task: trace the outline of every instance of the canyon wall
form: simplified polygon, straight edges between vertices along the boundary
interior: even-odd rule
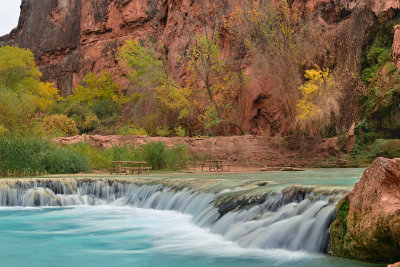
[[[180,81],[185,81],[185,70],[179,59],[188,44],[191,35],[204,32],[205,21],[212,27],[216,18],[223,14],[229,14],[234,8],[243,4],[246,0],[226,0],[210,1],[186,0],[59,0],[49,1],[23,0],[21,6],[21,14],[18,27],[8,35],[0,38],[0,45],[11,44],[30,49],[35,53],[37,63],[43,73],[42,80],[55,82],[64,96],[69,94],[72,88],[78,85],[86,74],[90,72],[96,73],[107,70],[114,74],[118,83],[124,88],[128,88],[128,81],[123,77],[126,72],[115,57],[124,41],[131,38],[161,43],[167,50],[167,59],[172,75]],[[328,67],[346,66],[356,73],[360,71],[362,50],[370,37],[370,31],[378,15],[392,16],[399,7],[399,1],[368,0],[291,0],[291,4],[301,10],[314,14],[316,22],[324,28],[322,38],[326,43],[319,53],[321,64]],[[274,126],[287,120],[283,111],[283,104],[272,81],[249,61],[246,71],[250,78],[250,82],[246,86],[241,117],[245,131],[260,133],[273,134]],[[358,115],[358,97],[355,83],[348,82],[342,102],[343,112],[341,120],[346,124],[350,124]],[[235,56],[230,52],[232,46],[229,42],[222,42],[225,57]]]
[[[394,30],[394,40],[393,44],[392,51],[393,64],[399,69],[400,69],[400,25],[397,25]]]

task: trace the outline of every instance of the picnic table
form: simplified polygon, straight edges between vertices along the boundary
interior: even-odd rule
[[[112,163],[116,166],[114,167],[109,169],[111,175],[114,171],[116,174],[120,174],[125,173],[127,176],[130,171],[133,175],[135,171],[139,174],[143,174],[144,171],[147,171],[148,176],[150,174],[149,173],[152,168],[147,166],[144,166],[148,163],[144,161],[112,161]]]
[[[225,171],[230,171],[230,164],[224,164],[224,161],[222,160],[207,160],[206,159],[205,164],[202,165],[202,172],[204,171],[204,167],[206,167],[208,168],[210,172],[215,171],[219,171],[223,172],[225,166]]]

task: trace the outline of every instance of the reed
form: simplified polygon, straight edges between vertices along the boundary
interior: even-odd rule
[[[15,136],[0,137],[0,175],[4,177],[13,176],[32,176],[46,173],[51,174],[69,173],[88,172],[91,168],[89,160],[83,155],[76,152],[71,149],[55,145],[48,141],[38,138],[30,138]]]

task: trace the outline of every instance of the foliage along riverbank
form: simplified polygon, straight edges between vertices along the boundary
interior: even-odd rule
[[[71,146],[64,146],[56,144],[44,139],[36,138],[26,138],[10,136],[8,137],[0,137],[0,176],[30,176],[44,174],[64,174],[85,172],[89,172],[93,169],[104,169],[111,167],[112,161],[120,160],[145,161],[155,170],[175,170],[187,167],[189,160],[189,154],[186,147],[178,145],[171,147],[167,147],[163,142],[154,142],[142,145],[136,148],[135,146],[114,146],[108,149],[101,150],[87,144],[79,144]]]
[[[97,171],[107,172],[107,168],[112,167],[112,161],[124,160],[137,161],[147,161],[153,170],[181,170],[196,166],[208,159],[218,159],[227,161],[233,166],[262,168],[266,166],[273,167],[315,167],[319,168],[356,167],[366,167],[378,156],[392,158],[400,156],[400,140],[378,139],[366,145],[355,154],[344,151],[336,144],[337,140],[321,140],[305,139],[300,143],[290,139],[282,139],[253,136],[243,136],[200,138],[189,138],[130,136],[80,136],[50,140],[44,138],[32,137],[2,136],[0,140],[0,176],[29,176],[43,174],[64,174]]]

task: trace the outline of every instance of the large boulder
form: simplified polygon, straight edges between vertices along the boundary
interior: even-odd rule
[[[390,263],[400,261],[400,159],[393,159],[377,158],[364,173],[360,181],[355,185],[354,189],[339,202],[337,208],[337,218],[330,227],[331,239],[331,253],[336,256],[346,257],[365,261],[374,262]]]

